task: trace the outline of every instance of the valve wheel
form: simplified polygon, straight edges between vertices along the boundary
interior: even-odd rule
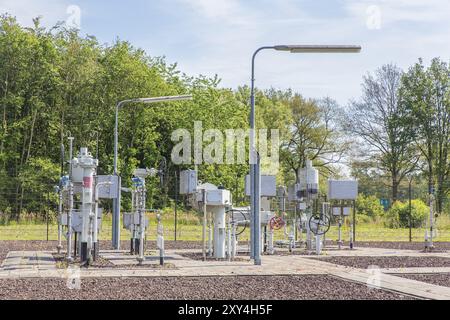
[[[270,219],[269,224],[271,230],[278,230],[285,226],[285,222],[281,217],[275,216]]]
[[[330,225],[331,223],[329,217],[325,215],[314,215],[316,216],[311,216],[309,220],[309,227],[312,232],[316,235],[322,235],[326,233],[330,229]]]

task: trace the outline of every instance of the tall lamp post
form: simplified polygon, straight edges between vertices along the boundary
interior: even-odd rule
[[[276,45],[274,46],[265,46],[261,47],[255,51],[252,57],[251,84],[251,99],[250,122],[250,181],[251,197],[250,201],[251,211],[251,257],[254,261],[255,265],[260,265],[261,261],[260,234],[261,236],[260,215],[260,166],[259,157],[256,146],[255,117],[255,97],[254,93],[255,73],[255,59],[257,54],[263,50],[269,50],[285,51],[293,53],[357,53],[361,51],[361,46],[345,45]]]
[[[118,176],[118,115],[119,111],[125,104],[132,103],[144,103],[148,104],[152,103],[167,102],[187,100],[192,100],[192,95],[180,95],[176,96],[153,97],[149,98],[140,98],[124,100],[117,103],[115,110],[114,144],[114,175],[117,176],[117,197],[113,199],[113,208],[112,231],[112,240],[113,248],[117,250],[120,248],[120,210],[121,190],[121,186],[120,179]]]

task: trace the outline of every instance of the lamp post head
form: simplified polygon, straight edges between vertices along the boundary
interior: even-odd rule
[[[292,53],[359,53],[361,50],[361,46],[349,45],[277,45],[272,48],[279,51],[288,51]]]

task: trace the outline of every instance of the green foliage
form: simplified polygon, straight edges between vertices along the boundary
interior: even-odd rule
[[[373,219],[376,218],[383,216],[384,212],[383,206],[380,204],[380,200],[375,196],[366,196],[363,194],[359,194],[357,199],[356,204],[357,213],[361,215],[367,216]]]
[[[391,207],[388,211],[386,215],[386,225],[390,228],[404,228],[409,227],[410,216],[409,203],[405,202],[396,201]],[[423,225],[425,222],[429,213],[429,207],[422,201],[417,199],[411,200],[411,224],[413,228],[417,228]]]
[[[409,68],[402,78],[402,84],[400,90],[402,104],[410,111],[414,125],[416,146],[420,151],[423,158],[423,164],[428,180],[428,186],[435,186],[436,192],[436,202],[437,212],[444,212],[445,201],[450,192],[450,184],[448,183],[450,175],[450,64],[440,60],[439,58],[434,58],[427,69],[423,64],[422,58],[417,63]]]
[[[99,158],[98,174],[112,173],[114,116],[115,106],[119,101],[140,97],[193,94],[193,101],[150,105],[128,104],[119,112],[119,170],[124,187],[130,187],[132,171],[138,167],[164,168],[164,179],[157,177],[147,179],[147,208],[162,208],[174,205],[176,185],[175,173],[187,168],[192,168],[194,164],[176,165],[170,161],[174,143],[170,137],[174,130],[182,128],[193,134],[195,121],[201,121],[203,130],[248,129],[250,90],[246,85],[235,90],[219,88],[220,80],[217,76],[210,78],[203,76],[192,77],[181,72],[176,65],[167,63],[163,57],[151,57],[128,42],[119,40],[112,44],[100,44],[94,36],[82,36],[77,30],[67,30],[60,26],[47,30],[41,27],[37,18],[33,28],[23,28],[12,16],[0,16],[0,221],[20,220],[22,215],[52,212],[57,199],[52,190],[60,175],[60,146],[65,143],[67,163],[67,136],[73,136],[75,153],[81,146],[86,147]],[[326,178],[331,175],[338,178],[341,170],[333,164],[338,162],[351,147],[342,124],[342,111],[334,100],[327,98],[315,100],[306,99],[290,90],[256,90],[256,128],[280,129],[280,164],[277,179],[280,184],[288,185],[295,181],[297,169],[303,167],[307,158],[312,159],[319,169],[322,179],[321,192],[325,192]],[[401,100],[409,110],[396,114],[388,123],[391,135],[402,141],[393,154],[409,161],[404,141],[410,142],[409,130],[400,128],[407,123],[419,123],[415,131],[414,143],[418,143],[425,158],[434,170],[431,175],[437,183],[438,207],[448,193],[449,161],[448,143],[449,123],[448,65],[434,59],[429,71],[417,64],[402,80]],[[198,166],[200,180],[223,186],[232,191],[234,204],[247,205],[249,200],[244,194],[244,178],[248,171],[248,164],[218,164],[204,163]],[[386,176],[377,169],[393,159],[375,157],[368,167],[352,167],[352,173],[361,181],[362,193],[385,197]],[[360,216],[374,218],[381,215],[372,198],[360,198]],[[124,195],[122,203],[125,210],[130,208],[129,195]],[[262,160],[262,173],[274,169]],[[403,167],[396,181],[402,181],[406,172]],[[406,121],[404,115],[413,116],[415,121]],[[431,148],[431,153],[424,152],[428,144]],[[212,142],[204,140],[203,147]],[[407,149],[415,145],[409,142]]]

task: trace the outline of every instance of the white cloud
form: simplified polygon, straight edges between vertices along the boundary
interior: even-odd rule
[[[349,13],[361,19],[367,19],[367,8],[370,6],[379,6],[381,13],[382,23],[386,25],[393,23],[402,21],[407,22],[428,22],[432,23],[448,21],[448,17],[450,10],[450,2],[445,0],[364,0],[348,0],[345,2],[346,8]]]
[[[7,13],[16,17],[19,23],[24,26],[32,26],[33,24],[32,19],[40,16],[44,17],[41,21],[43,25],[49,27],[53,26],[60,21],[64,21],[68,18],[68,14],[66,12],[67,8],[70,4],[70,2],[54,0],[38,1],[16,0],[0,0],[0,13],[3,14]]]
[[[238,0],[180,0],[180,2],[190,7],[201,15],[209,19],[215,19],[217,18],[229,20],[233,18],[240,10],[240,4]]]

